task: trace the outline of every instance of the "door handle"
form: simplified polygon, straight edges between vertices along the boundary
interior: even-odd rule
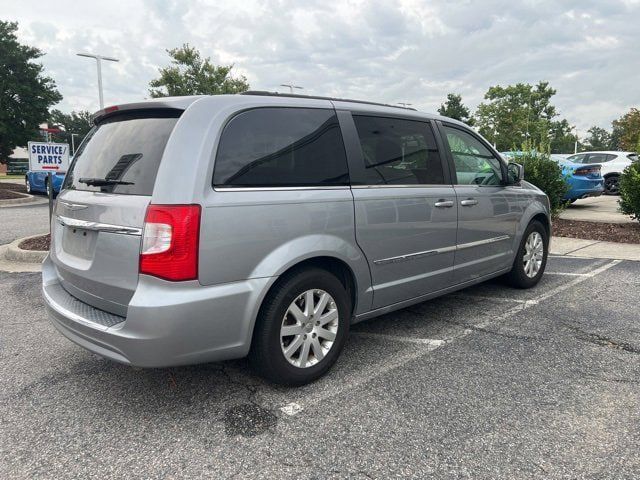
[[[454,203],[453,201],[450,201],[442,199],[434,203],[434,206],[440,208],[448,208],[453,207]]]
[[[463,200],[459,203],[463,206],[472,206],[478,204],[478,201],[470,198],[470,199]]]

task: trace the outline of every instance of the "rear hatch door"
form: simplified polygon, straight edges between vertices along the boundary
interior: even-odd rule
[[[59,195],[52,224],[52,238],[51,257],[62,285],[70,294],[90,305],[117,315],[126,316],[127,306],[137,286],[141,235],[147,207],[151,200],[157,172],[166,144],[182,110],[174,109],[147,109],[141,110],[118,112],[102,119],[87,136],[77,151],[64,183],[63,192]]]

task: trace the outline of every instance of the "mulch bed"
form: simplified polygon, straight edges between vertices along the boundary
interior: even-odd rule
[[[553,235],[563,237],[602,241],[640,244],[640,222],[622,224],[567,220],[557,218],[553,220]]]
[[[21,242],[17,247],[24,250],[32,250],[45,251],[49,250],[50,242],[50,234],[44,235],[28,239]]]
[[[21,198],[25,198],[11,190],[0,189],[0,200],[16,199]]]
[[[13,191],[23,193],[27,193],[26,191],[26,187],[23,182],[18,184],[14,183],[0,181],[0,195],[2,191]]]

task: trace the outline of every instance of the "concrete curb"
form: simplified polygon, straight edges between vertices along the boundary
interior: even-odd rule
[[[0,200],[0,207],[6,207],[21,206],[26,204],[41,203],[46,203],[49,201],[46,199],[38,198],[33,195],[23,193],[19,192],[12,192],[19,195],[24,198],[8,199]]]
[[[553,236],[551,242],[550,255],[590,258],[617,259],[623,260],[640,261],[640,244],[635,244],[611,242],[570,238],[566,237],[557,237]]]
[[[42,234],[32,236],[21,238],[14,241],[9,244],[0,246],[0,271],[15,272],[36,272],[41,271],[41,265],[49,251],[33,251],[20,249],[18,246],[21,242],[27,239],[41,236]]]

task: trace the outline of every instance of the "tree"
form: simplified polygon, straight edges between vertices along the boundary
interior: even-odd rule
[[[250,89],[246,78],[242,76],[235,78],[230,75],[233,65],[216,66],[212,64],[209,57],[203,59],[198,50],[185,43],[181,48],[166,50],[172,59],[171,66],[159,69],[160,77],[150,82],[150,95],[154,98],[168,96],[232,94],[242,92]]]
[[[566,119],[561,119],[563,120],[550,122],[549,145],[550,149],[550,153],[573,153],[575,148],[576,137],[574,133],[572,133],[572,128]]]
[[[478,106],[476,114],[477,125],[481,134],[495,144],[498,150],[508,150],[531,140],[547,142],[554,129],[553,120],[557,115],[556,110],[550,101],[556,91],[550,87],[548,82],[541,81],[536,86],[520,83],[504,87],[498,86],[491,86],[483,98],[487,101]],[[556,130],[563,131],[564,125],[556,126]]]
[[[640,140],[640,110],[636,108],[631,108],[630,111],[617,120],[613,121],[613,128],[617,138],[619,138],[619,143],[618,148],[627,151],[635,151],[637,145]]]
[[[68,143],[71,145],[75,144],[76,149],[82,140],[93,126],[92,115],[89,111],[73,111],[69,114],[64,113],[59,110],[53,110],[50,115],[49,124],[54,126],[61,127],[62,132],[51,135],[54,142]],[[72,140],[72,135],[76,137]]]
[[[600,150],[607,150],[612,149],[612,134],[605,129],[597,126],[593,126],[588,130],[589,136],[585,140],[585,147],[589,150],[595,151]]]
[[[474,120],[470,113],[469,109],[463,104],[461,95],[450,93],[448,93],[446,102],[439,107],[438,112],[440,115],[455,119],[465,123],[470,126],[474,126]]]
[[[25,146],[29,140],[38,135],[38,126],[48,118],[48,112],[50,107],[60,101],[62,97],[56,88],[55,82],[43,74],[43,65],[33,62],[44,54],[39,49],[20,44],[15,33],[18,27],[17,23],[0,21],[0,162],[5,163],[9,156],[17,146]]]

